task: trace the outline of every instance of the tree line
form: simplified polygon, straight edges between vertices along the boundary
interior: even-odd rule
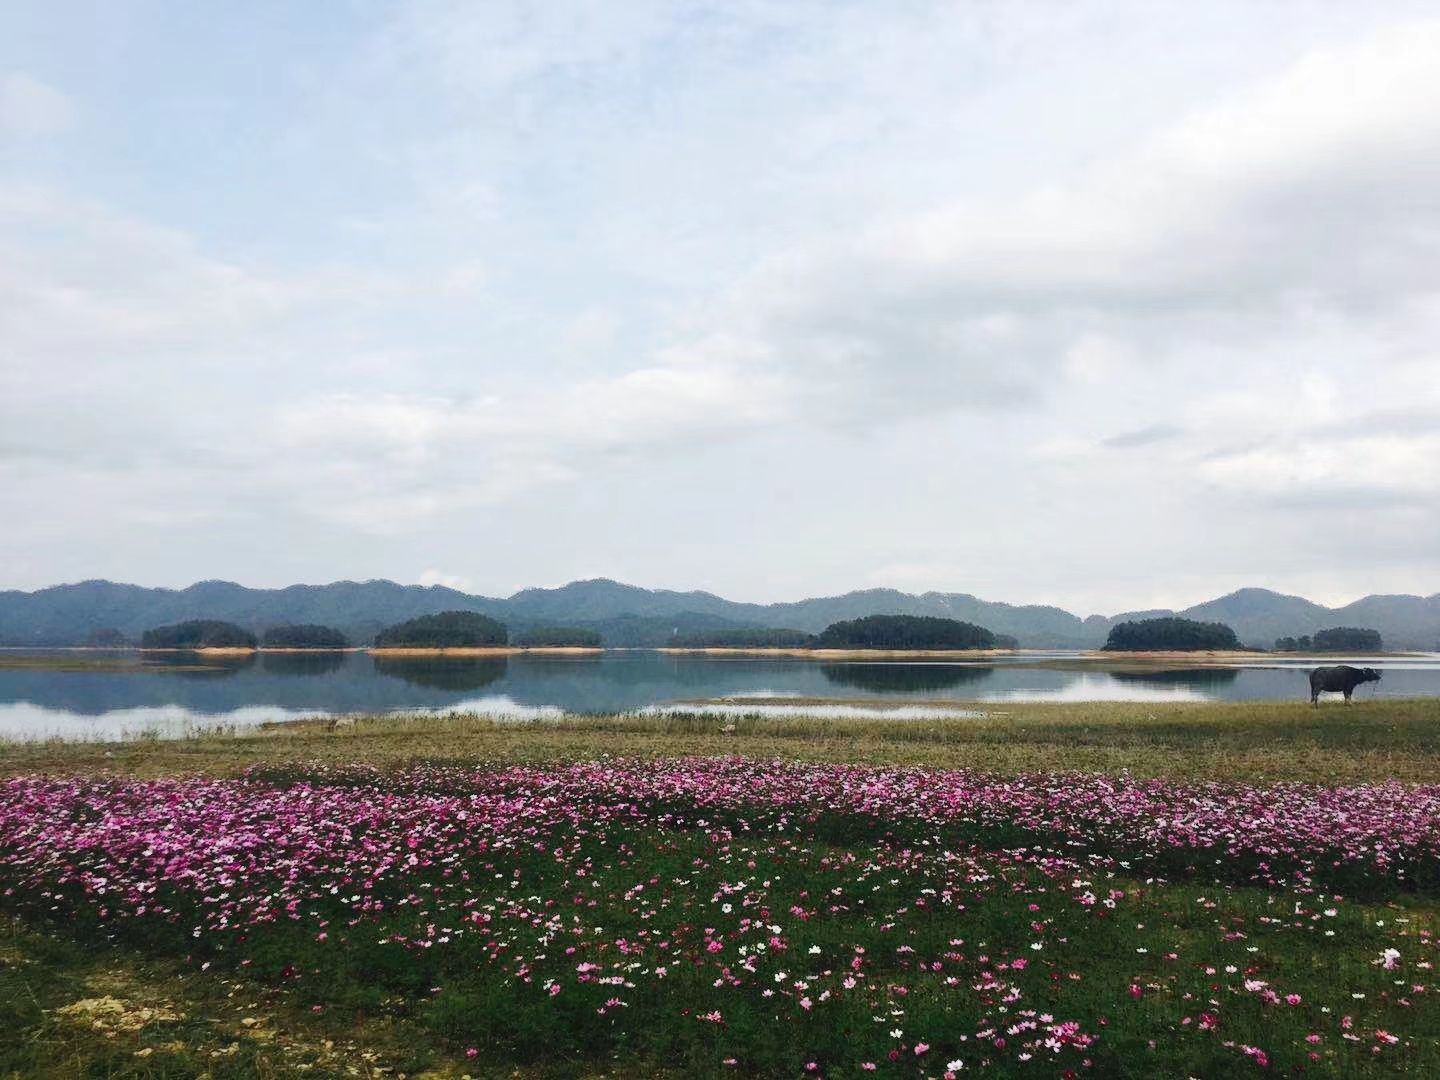
[[[1338,627],[1319,630],[1312,636],[1286,637],[1277,638],[1274,643],[1275,650],[1285,652],[1383,652],[1383,639],[1378,631],[1366,628]]]
[[[190,650],[212,648],[344,650],[352,645],[346,635],[333,627],[314,624],[288,625],[269,628],[262,637],[234,623],[220,620],[198,619],[149,629],[141,635],[141,648]],[[504,646],[511,642],[507,626],[494,619],[471,611],[448,611],[411,619],[380,630],[373,643],[378,648],[393,647],[437,648]],[[583,628],[552,626],[529,629],[517,635],[516,643],[524,647],[566,646],[600,647],[600,634]]]
[[[969,622],[932,616],[872,615],[833,623],[818,634],[783,628],[724,628],[674,635],[669,644],[682,648],[957,650],[1015,648],[1015,639]],[[232,622],[198,619],[145,631],[140,642],[143,649],[249,648],[339,650],[351,646],[345,634],[331,627],[311,624],[272,627],[261,638]],[[456,610],[421,616],[382,629],[373,640],[376,648],[432,648],[503,647],[513,642],[506,624],[477,612]],[[1222,622],[1203,622],[1174,616],[1121,622],[1110,630],[1104,651],[1173,651],[1234,650],[1243,648],[1234,630]],[[1316,631],[1313,636],[1276,638],[1276,651],[1371,652],[1383,649],[1381,635],[1373,629],[1340,627]],[[514,635],[513,644],[522,647],[603,647],[603,635],[592,629],[557,625],[528,628]]]
[[[727,628],[674,637],[672,644],[680,647],[947,650],[980,649],[1015,647],[1015,640],[964,621],[927,616],[875,615],[833,623],[818,635],[798,630],[761,628]],[[140,646],[152,649],[253,648],[338,650],[350,647],[347,637],[335,628],[316,625],[285,626],[268,629],[262,638],[236,624],[217,620],[194,620],[145,631]],[[448,611],[422,616],[382,629],[373,640],[376,648],[432,648],[499,647],[511,644],[511,634],[502,622],[472,611]],[[576,627],[550,626],[526,629],[515,636],[514,644],[523,647],[600,647],[604,643],[598,631]]]

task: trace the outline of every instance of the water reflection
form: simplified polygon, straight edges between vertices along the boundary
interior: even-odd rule
[[[207,679],[226,678],[257,667],[257,654],[253,652],[237,654],[209,655],[184,651],[169,653],[145,653],[142,659],[143,667],[184,678]]]
[[[891,662],[853,663],[825,664],[820,668],[826,680],[835,685],[880,693],[914,693],[935,692],[982,680],[993,674],[993,666]]]
[[[262,654],[260,667],[265,674],[296,677],[319,676],[339,671],[346,663],[346,654],[342,652],[316,651],[279,652]]]
[[[1032,687],[998,690],[982,694],[980,700],[991,702],[1040,702],[1073,703],[1104,701],[1127,702],[1194,702],[1214,700],[1212,696],[1188,684],[1177,682],[1171,685],[1146,683],[1142,681],[1117,679],[1114,673],[1075,674],[1062,686],[1051,688]]]
[[[1130,682],[1160,686],[1179,686],[1197,689],[1218,689],[1234,683],[1240,673],[1238,669],[1214,666],[1194,668],[1150,670],[1146,671],[1116,670],[1108,673],[1120,682]]]
[[[402,680],[413,686],[453,692],[465,692],[485,687],[503,678],[508,670],[507,658],[444,657],[404,658],[376,656],[374,660],[375,670],[380,674]]]
[[[750,701],[810,714],[832,706],[886,708],[916,704],[948,708],[950,703],[1016,701],[1308,700],[1308,662],[1246,662],[1230,665],[1108,663],[1071,654],[988,659],[983,663],[878,661],[828,662],[791,658],[677,656],[639,650],[580,656],[522,655],[510,657],[374,657],[364,652],[219,655],[190,653],[91,655],[88,660],[71,653],[48,654],[0,653],[0,738],[65,733],[101,735],[124,727],[175,731],[181,720],[201,726],[310,715],[472,710],[510,716],[544,716],[557,709],[570,714],[605,714],[699,702],[727,702],[749,709]],[[1440,657],[1385,658],[1383,679],[1371,696],[1383,697],[1440,696]]]

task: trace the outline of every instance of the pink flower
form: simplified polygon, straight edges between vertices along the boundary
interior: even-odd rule
[[[920,1042],[915,1045],[914,1050],[915,1055],[920,1056],[927,1052],[930,1048],[929,1044]]]

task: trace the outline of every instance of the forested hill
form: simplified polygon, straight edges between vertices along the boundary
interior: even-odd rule
[[[531,627],[566,625],[598,630],[610,645],[657,645],[682,635],[709,630],[767,627],[819,632],[832,623],[877,614],[935,616],[969,622],[1012,637],[1027,647],[1099,647],[1117,622],[1170,615],[1230,625],[1243,642],[1269,647],[1277,637],[1307,635],[1335,625],[1379,630],[1387,648],[1440,650],[1440,596],[1371,596],[1337,609],[1263,589],[1245,589],[1181,611],[1148,611],[1082,618],[1057,607],[990,602],[965,594],[931,592],[917,595],[882,588],[772,605],[737,603],[709,593],[645,589],[599,578],[550,589],[527,589],[503,599],[472,595],[444,587],[403,586],[389,581],[349,582],[264,590],[214,580],[177,590],[91,581],[26,592],[0,592],[0,645],[65,645],[107,639],[115,632],[136,642],[145,629],[192,619],[222,619],[261,633],[276,625],[309,623],[337,627],[355,642],[369,642],[382,627],[447,609],[475,611],[502,621],[515,633]]]

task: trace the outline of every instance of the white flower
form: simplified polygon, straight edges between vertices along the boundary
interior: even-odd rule
[[[964,1064],[963,1060],[957,1058],[947,1063],[945,1068],[949,1071],[958,1071],[964,1069]]]
[[[899,1028],[895,1028],[890,1031],[890,1037],[897,1039],[903,1037],[903,1030]]]

